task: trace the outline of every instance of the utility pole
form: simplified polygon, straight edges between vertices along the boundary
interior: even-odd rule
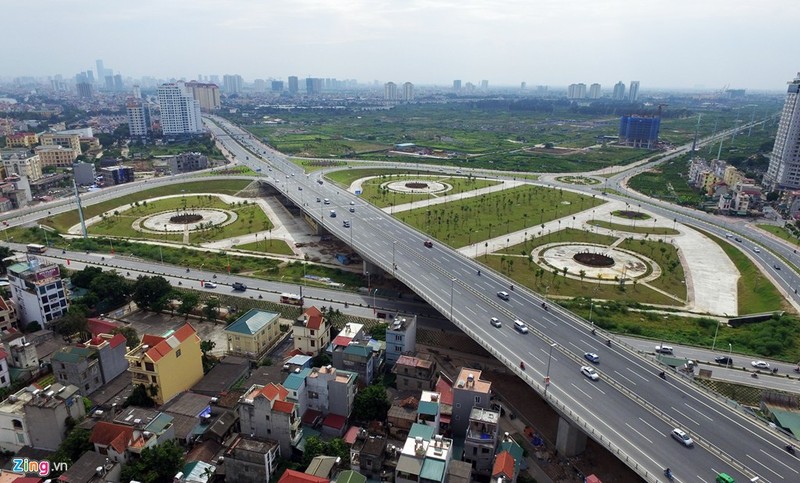
[[[80,197],[78,191],[77,185],[75,180],[73,177],[73,184],[76,201],[76,203],[78,210],[81,227],[82,232],[84,240],[88,239],[88,234],[84,218]]]

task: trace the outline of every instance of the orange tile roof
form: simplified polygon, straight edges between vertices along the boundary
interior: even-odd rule
[[[278,481],[278,483],[329,483],[330,480],[312,475],[289,469],[287,469]]]
[[[109,446],[119,453],[124,452],[133,435],[133,428],[129,426],[101,421],[94,426],[91,434],[89,442],[93,444],[97,444],[103,446]]]
[[[167,338],[146,334],[142,337],[142,344],[151,345],[146,354],[153,362],[156,362],[166,355],[170,353],[173,349],[168,342],[169,338],[175,337],[179,342],[183,342],[191,336],[196,334],[196,332],[192,326],[187,323],[168,337]]]
[[[274,383],[270,383],[269,385],[263,387],[260,392],[271,401],[277,400],[282,401],[288,396],[288,390],[282,386]]]
[[[273,411],[280,412],[288,414],[291,414],[294,408],[294,403],[289,402],[287,401],[279,400],[274,402],[272,407]]]
[[[512,455],[507,451],[503,451],[496,457],[492,473],[492,478],[496,478],[503,475],[512,480],[514,475],[515,462]]]
[[[304,312],[303,316],[304,315],[308,317],[308,320],[306,325],[307,329],[318,330],[322,327],[323,318],[322,313],[314,305]]]

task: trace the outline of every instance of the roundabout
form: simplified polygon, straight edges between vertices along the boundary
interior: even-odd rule
[[[380,186],[381,188],[392,192],[414,194],[430,194],[432,195],[445,193],[453,189],[453,186],[447,183],[437,181],[417,179],[406,179],[408,180],[384,182]]]
[[[202,208],[183,212],[169,211],[154,214],[135,220],[132,225],[133,229],[143,232],[153,233],[195,231],[207,228],[210,226],[219,227],[227,225],[236,221],[238,215],[233,211],[216,208]]]
[[[557,243],[537,247],[532,253],[533,258],[543,268],[549,271],[567,269],[566,277],[579,278],[582,271],[585,278],[611,282],[622,279],[628,280],[647,281],[657,279],[661,274],[661,268],[653,261],[639,254],[606,246],[589,244]]]

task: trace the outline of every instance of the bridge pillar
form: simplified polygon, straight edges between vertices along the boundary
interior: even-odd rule
[[[580,429],[565,418],[560,417],[556,442],[556,448],[560,456],[568,457],[572,457],[581,453],[585,450],[587,438],[586,434]]]

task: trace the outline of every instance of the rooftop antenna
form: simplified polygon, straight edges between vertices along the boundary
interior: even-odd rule
[[[77,206],[80,220],[81,228],[84,240],[88,239],[88,235],[87,231],[83,212],[80,198],[76,182],[73,177],[73,184],[76,201]]]

